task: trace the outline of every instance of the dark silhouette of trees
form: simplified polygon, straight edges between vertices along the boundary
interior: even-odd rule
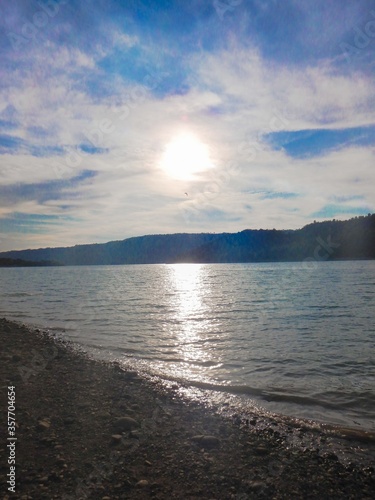
[[[27,261],[24,265],[49,265],[54,264],[77,265],[135,264],[192,262],[201,263],[299,261],[309,258],[318,258],[322,260],[375,259],[375,214],[369,214],[344,221],[335,220],[311,223],[298,230],[246,230],[236,233],[219,233],[152,235],[131,238],[102,244],[80,245],[64,248],[49,248],[34,250],[15,251],[0,253],[0,257],[4,265],[22,265],[5,261],[4,259],[20,259]]]

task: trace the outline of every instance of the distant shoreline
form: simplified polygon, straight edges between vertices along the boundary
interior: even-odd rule
[[[43,248],[32,250],[9,251],[0,253],[0,259],[19,259],[30,262],[41,262],[65,265],[99,265],[199,263],[241,263],[264,262],[317,262],[329,260],[375,260],[375,213],[344,221],[335,220],[311,223],[300,229],[292,230],[247,229],[236,233],[182,233],[134,237],[119,241],[96,244],[77,245],[73,247]]]
[[[56,267],[60,267],[64,265],[56,262],[44,261],[27,261],[22,259],[0,258],[0,268],[17,267],[52,267],[50,266]]]
[[[213,264],[222,265],[235,264],[233,265],[250,264],[258,264],[301,263],[305,261],[297,260],[269,261],[237,262],[186,262],[164,263],[143,263],[121,264],[75,264],[45,263],[36,261],[34,262],[29,261],[15,260],[15,263],[3,264],[0,258],[0,268],[14,268],[37,267],[62,267],[66,268],[75,267],[89,267],[110,266],[155,265],[182,265],[186,264],[199,265],[209,265]],[[361,262],[374,261],[375,257],[373,258],[347,258],[323,261],[317,261],[318,263],[323,262]]]

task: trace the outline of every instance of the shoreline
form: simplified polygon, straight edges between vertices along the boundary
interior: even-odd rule
[[[219,414],[198,401],[185,399],[179,386],[173,383],[167,388],[156,379],[140,377],[137,372],[124,370],[119,364],[100,362],[72,349],[69,342],[54,339],[46,333],[1,318],[0,323],[2,392],[1,397],[2,419],[6,420],[7,386],[14,385],[16,396],[16,494],[7,491],[6,476],[9,472],[6,426],[1,427],[1,453],[0,462],[2,499],[69,499],[90,498],[107,499],[231,499],[272,498],[276,499],[301,498],[373,498],[375,494],[375,475],[372,466],[355,461],[343,463],[321,430],[313,431],[297,427],[301,445],[292,446],[287,437],[288,429],[281,430],[272,420],[263,420],[255,413],[247,418],[232,413],[229,407]],[[352,448],[359,446],[353,437],[347,444]],[[308,447],[310,435],[319,436],[319,442],[313,439]]]
[[[157,371],[145,366],[142,359],[125,356],[119,363],[124,370],[137,371],[141,377],[150,380],[160,380],[161,384],[167,388],[178,385],[180,389],[179,393],[187,399],[204,400],[206,405],[214,410],[221,405],[225,405],[227,399],[236,399],[232,409],[236,412],[240,412],[245,418],[249,407],[254,408],[256,412],[267,418],[271,415],[273,420],[287,420],[292,427],[298,425],[315,430],[319,428],[323,433],[331,434],[343,439],[357,439],[363,442],[367,441],[375,443],[375,428],[372,419],[369,427],[366,422],[355,421],[355,426],[348,418],[340,420],[324,415],[316,416],[308,412],[300,411],[300,407],[280,409],[277,404],[278,398],[274,397],[270,399],[259,396],[257,389],[243,385],[222,385],[218,383],[193,379],[187,379]],[[71,345],[74,350],[84,354],[91,359],[110,364],[118,362],[115,355],[103,356],[101,349],[81,343],[80,339],[71,339],[66,333],[66,327],[62,326],[51,327],[42,322],[36,322],[32,318],[18,320],[13,317],[6,321],[25,327],[33,332],[42,331],[55,341],[61,341],[67,345]]]

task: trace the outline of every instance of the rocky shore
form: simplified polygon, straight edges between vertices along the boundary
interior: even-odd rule
[[[1,420],[0,451],[1,499],[37,500],[42,499],[191,499],[375,499],[375,476],[373,467],[358,463],[342,463],[336,454],[313,448],[298,448],[289,446],[286,437],[271,426],[257,427],[257,419],[227,418],[206,409],[197,402],[184,401],[176,387],[167,390],[155,380],[146,380],[133,371],[124,371],[119,365],[101,363],[76,352],[66,343],[52,339],[48,334],[2,319],[0,323]],[[14,387],[16,424],[15,435],[10,438],[7,416],[9,406],[8,387]],[[15,460],[15,494],[10,489],[10,458]],[[9,443],[14,443],[12,458]]]

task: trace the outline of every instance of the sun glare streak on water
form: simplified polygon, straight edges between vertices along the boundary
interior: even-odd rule
[[[213,289],[212,284],[208,281],[205,266],[200,264],[177,264],[168,267],[168,279],[166,283],[166,289],[172,292],[167,296],[172,311],[171,322],[174,326],[173,331],[174,341],[178,362],[170,362],[169,371],[177,378],[196,380],[209,383],[212,378],[206,375],[208,369],[211,375],[213,369],[221,366],[221,355],[217,347],[217,342],[220,335],[219,327],[220,323],[213,314],[212,305],[212,299]]]
[[[175,318],[180,327],[176,333],[176,347],[182,360],[190,362],[198,361],[203,362],[209,360],[209,352],[202,350],[202,337],[209,326],[209,322],[207,312],[204,303],[204,292],[202,282],[202,266],[191,264],[181,264],[170,266],[170,271],[169,278],[171,282],[170,290],[176,290],[172,304],[176,310]]]

